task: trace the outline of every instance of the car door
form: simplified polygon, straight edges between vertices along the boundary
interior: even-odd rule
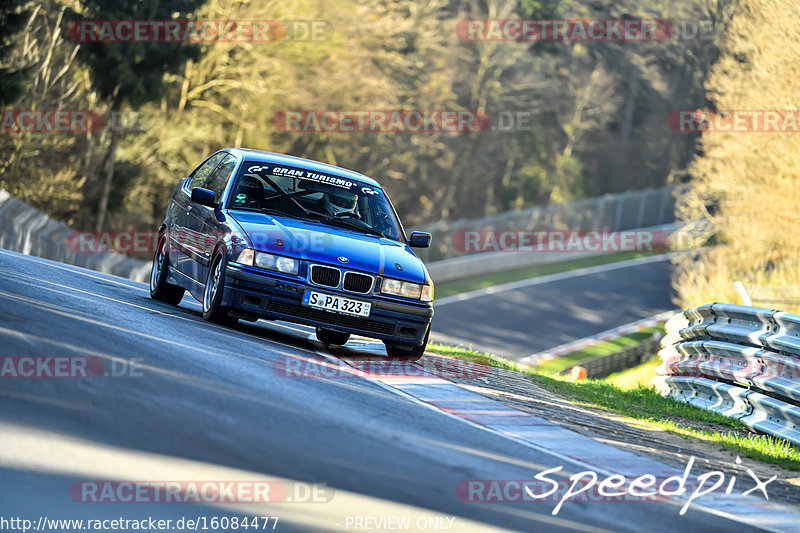
[[[214,170],[227,154],[227,152],[217,152],[211,156],[193,171],[185,181],[174,197],[175,204],[172,219],[172,227],[168,228],[171,246],[170,253],[170,263],[175,269],[184,274],[190,275],[194,261],[193,256],[196,252],[196,240],[190,232],[189,225],[189,216],[194,207],[190,197],[192,188],[201,186],[206,183]]]
[[[198,249],[191,266],[190,276],[196,280],[204,282],[207,276],[209,265],[214,248],[220,237],[227,231],[224,219],[219,207],[216,209],[198,204],[192,202],[192,207],[188,214],[187,229],[197,240]],[[228,153],[217,166],[202,187],[215,192],[215,199],[218,203],[223,199],[223,195],[237,165],[237,159]]]

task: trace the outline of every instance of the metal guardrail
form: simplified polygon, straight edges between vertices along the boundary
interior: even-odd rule
[[[441,221],[422,228],[433,235],[431,248],[417,251],[425,263],[434,282],[440,283],[523,268],[596,256],[598,252],[564,251],[542,251],[534,253],[523,251],[471,252],[457,250],[453,243],[454,235],[464,230],[598,230],[617,231],[641,229],[659,230],[671,234],[682,225],[675,223],[674,208],[676,188],[671,186],[633,191],[582,199],[571,202],[537,206],[521,210],[515,210],[476,219],[461,219],[453,221]]]
[[[577,230],[600,229],[616,231],[648,227],[674,223],[675,187],[669,186],[618,193],[566,202],[531,207],[526,209],[509,211],[476,219],[460,219],[452,221],[441,221],[421,228],[433,234],[433,246],[420,252],[426,263],[468,255],[454,249],[451,244],[454,233],[463,230]]]
[[[524,269],[539,266],[578,260],[616,252],[609,251],[499,251],[495,252],[474,253],[431,262],[426,261],[426,265],[433,280],[437,283],[443,283],[501,272]],[[670,239],[684,228],[682,223],[671,223],[652,227],[634,228],[630,230],[643,231],[649,231],[666,236]],[[424,253],[422,257],[425,260]]]
[[[714,303],[686,310],[668,321],[660,352],[662,363],[655,371],[660,375],[653,381],[662,393],[700,408],[735,418],[752,429],[778,437],[800,445],[800,316],[782,311],[722,303]]]
[[[22,201],[12,196],[5,189],[0,189],[0,248],[6,249],[82,267],[144,282],[149,279],[150,263],[134,259],[119,253],[82,253],[71,250],[67,244],[67,238],[73,231],[69,226],[52,218]]]

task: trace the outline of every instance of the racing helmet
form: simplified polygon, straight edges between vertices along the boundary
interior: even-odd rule
[[[345,190],[335,190],[325,195],[323,202],[323,206],[330,215],[335,216],[339,216],[345,213],[351,213],[355,214],[356,204],[357,199],[356,195],[349,191]]]

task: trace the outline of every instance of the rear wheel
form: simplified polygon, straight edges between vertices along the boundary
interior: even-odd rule
[[[346,344],[350,337],[350,334],[327,329],[323,328],[317,327],[316,332],[317,339],[321,342],[325,344],[342,345]]]
[[[428,341],[430,330],[429,328],[423,340],[422,344],[418,346],[384,342],[388,356],[412,362],[420,359],[424,354]]]
[[[203,319],[218,324],[231,326],[237,323],[238,319],[229,315],[225,309],[221,307],[222,296],[225,280],[225,270],[227,265],[226,256],[223,254],[216,255],[211,264],[205,286],[202,305],[203,313]]]
[[[163,234],[159,236],[156,250],[154,256],[150,279],[150,292],[151,298],[171,304],[176,305],[182,300],[185,289],[167,283],[166,281],[168,274],[168,257],[166,247],[166,236]]]

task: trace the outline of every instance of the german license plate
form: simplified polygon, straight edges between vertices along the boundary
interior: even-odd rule
[[[364,317],[368,317],[370,313],[371,303],[333,295],[308,290],[304,292],[303,305],[336,313]]]

